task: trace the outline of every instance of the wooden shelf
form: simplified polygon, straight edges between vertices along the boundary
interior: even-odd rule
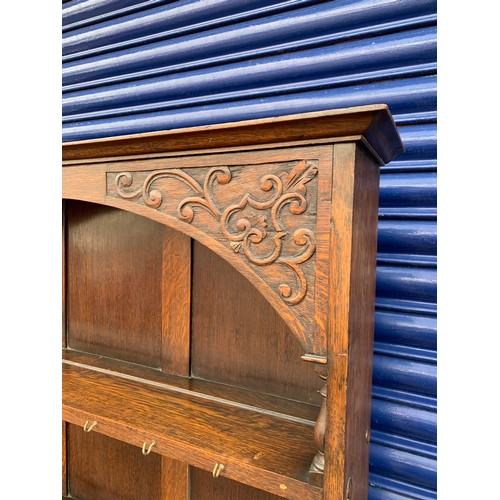
[[[148,445],[155,440],[152,451],[206,470],[212,471],[216,463],[224,464],[222,475],[286,498],[321,499],[322,489],[307,483],[307,471],[316,452],[313,435],[314,422],[319,409],[312,406],[209,382],[167,375],[155,370],[107,358],[65,350],[63,354],[63,420],[83,427],[87,420],[98,422],[93,431],[136,445],[140,454],[144,441]]]

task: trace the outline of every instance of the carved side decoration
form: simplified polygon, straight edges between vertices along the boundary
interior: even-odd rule
[[[300,303],[306,295],[311,277],[306,275],[302,265],[312,257],[316,249],[314,226],[297,225],[293,218],[307,213],[311,199],[307,192],[307,185],[316,177],[318,169],[316,161],[301,161],[267,165],[272,172],[253,179],[253,187],[245,178],[245,184],[241,185],[244,171],[251,170],[245,166],[217,166],[209,168],[173,168],[150,171],[108,173],[108,194],[127,200],[141,200],[148,207],[163,211],[183,222],[194,225],[199,218],[197,227],[209,233],[218,232],[215,238],[226,242],[234,253],[242,256],[251,264],[260,268],[276,265],[288,270],[288,274],[282,273],[288,280],[274,285],[281,299],[290,307]],[[206,222],[201,220],[202,210],[217,224],[217,228],[206,227]],[[184,190],[162,181],[171,180],[184,185]],[[259,171],[265,165],[250,168]],[[280,171],[284,167],[290,171]],[[300,222],[310,222],[307,218]],[[236,193],[242,193],[235,199]]]

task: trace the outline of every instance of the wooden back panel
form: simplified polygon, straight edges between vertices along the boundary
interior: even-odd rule
[[[214,253],[196,242],[193,249],[192,279],[185,274],[190,271],[190,259],[179,259],[170,247],[165,248],[165,241],[170,242],[183,235],[151,220],[120,210],[95,204],[68,200],[66,210],[67,243],[66,248],[67,286],[67,344],[69,348],[141,364],[179,375],[186,375],[183,365],[173,359],[181,348],[189,358],[191,376],[220,382],[300,401],[320,404],[319,383],[310,366],[301,360],[301,346],[278,314],[247,279]],[[175,303],[192,294],[192,326],[187,338],[181,329],[175,327],[169,338],[164,334],[169,325],[184,325],[186,307],[172,310],[162,307],[162,288],[174,290]],[[192,290],[180,289],[187,280]]]
[[[311,366],[301,360],[302,348],[283,320],[248,280],[218,256],[202,245],[195,242],[193,256],[192,352],[191,367],[193,376],[318,405],[322,404],[318,392],[321,385]]]
[[[67,242],[66,246],[67,280],[67,344],[70,348],[125,360],[157,368],[161,367],[161,294],[162,242],[166,229],[154,222],[127,212],[93,204],[67,201],[66,212]]]

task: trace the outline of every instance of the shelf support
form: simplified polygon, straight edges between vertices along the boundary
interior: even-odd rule
[[[314,439],[318,450],[312,461],[308,474],[308,479],[309,483],[322,487],[324,474],[325,462],[324,450],[326,425],[326,411],[327,389],[326,381],[327,379],[327,365],[319,365],[314,369],[324,383],[320,391],[319,391],[322,397],[322,405],[314,429]]]

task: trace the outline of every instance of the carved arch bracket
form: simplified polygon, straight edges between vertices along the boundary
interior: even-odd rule
[[[141,205],[175,220],[177,228],[180,222],[201,231],[206,239],[204,243],[217,252],[210,239],[223,245],[232,255],[232,263],[238,262],[257,276],[286,308],[288,312],[300,326],[299,339],[305,348],[309,348],[306,332],[311,330],[311,325],[306,323],[312,315],[303,313],[314,306],[316,234],[317,184],[318,160],[296,160],[294,161],[254,165],[175,168],[111,172],[106,172],[106,196]]]

